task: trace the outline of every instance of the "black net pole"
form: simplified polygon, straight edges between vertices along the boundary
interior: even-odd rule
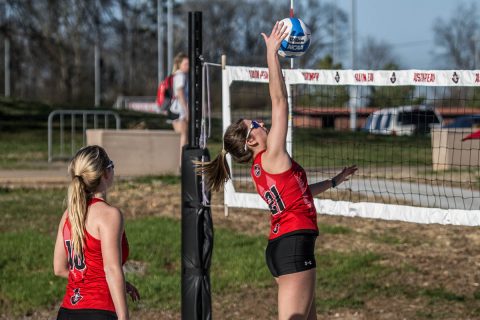
[[[202,12],[189,12],[188,18],[189,26],[189,34],[188,38],[190,71],[189,76],[189,113],[190,117],[189,134],[189,144],[183,147],[182,158],[182,254],[181,294],[182,298],[181,311],[183,320],[212,319],[211,304],[210,268],[213,245],[213,227],[210,208],[210,193],[205,191],[202,187],[202,177],[195,174],[192,160],[206,161],[210,160],[208,150],[199,148],[199,142],[201,130],[202,108],[202,66],[201,62],[202,56]]]
[[[189,113],[190,117],[189,128],[189,143],[190,147],[198,148],[201,128],[202,108],[202,57],[202,12],[189,12],[189,21],[188,45],[190,70],[189,75]]]

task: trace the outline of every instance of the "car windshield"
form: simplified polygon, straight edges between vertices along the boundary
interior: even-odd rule
[[[429,110],[414,110],[412,111],[399,113],[398,119],[398,123],[404,125],[412,125],[412,124],[416,125],[436,123],[440,122],[437,116],[433,111]]]

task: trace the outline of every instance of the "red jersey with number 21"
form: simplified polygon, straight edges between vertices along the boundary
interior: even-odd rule
[[[293,232],[301,232],[318,234],[317,217],[312,195],[307,182],[306,174],[303,168],[292,159],[292,167],[283,173],[275,174],[268,173],[263,169],[261,161],[262,155],[265,151],[261,151],[255,158],[251,168],[251,175],[256,186],[257,191],[267,204],[271,212],[271,228],[269,238],[271,240]]]
[[[115,312],[115,308],[113,302],[106,279],[103,263],[103,259],[101,249],[101,241],[90,234],[85,229],[84,252],[83,256],[79,256],[73,251],[71,237],[71,225],[67,216],[63,230],[64,245],[67,256],[69,271],[68,281],[62,307],[69,309],[93,309],[106,310]],[[122,238],[122,264],[126,262],[129,252],[127,239],[124,231]],[[90,205],[104,200],[98,198],[94,198],[87,204]]]

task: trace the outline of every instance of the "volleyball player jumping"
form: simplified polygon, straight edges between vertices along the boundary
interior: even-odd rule
[[[262,121],[241,119],[229,126],[223,136],[224,149],[212,162],[198,163],[198,172],[205,172],[208,186],[217,192],[230,177],[230,171],[225,157],[228,152],[237,163],[247,163],[252,161],[251,174],[258,193],[267,203],[271,212],[271,224],[269,240],[266,250],[266,259],[269,270],[275,278],[278,285],[278,319],[316,319],[316,312],[314,300],[315,294],[316,264],[314,253],[315,243],[318,231],[313,195],[318,194],[345,181],[357,170],[356,166],[347,167],[332,179],[308,185],[305,170],[291,158],[286,150],[286,139],[288,123],[288,109],[286,88],[277,52],[283,39],[287,38],[286,27],[277,22],[269,36],[262,33],[267,49],[267,62],[269,70],[269,89],[272,102],[271,130],[267,130]]]

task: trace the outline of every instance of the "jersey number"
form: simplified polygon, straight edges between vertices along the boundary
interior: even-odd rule
[[[284,202],[280,196],[276,186],[272,186],[269,191],[265,191],[265,198],[266,200],[272,215],[278,214],[278,213],[282,212],[285,208]]]
[[[72,269],[74,268],[78,270],[82,270],[85,269],[86,265],[85,264],[83,255],[79,256],[80,255],[74,255],[72,245],[70,240],[66,240],[65,242],[68,252],[68,262],[70,270],[74,270]]]

